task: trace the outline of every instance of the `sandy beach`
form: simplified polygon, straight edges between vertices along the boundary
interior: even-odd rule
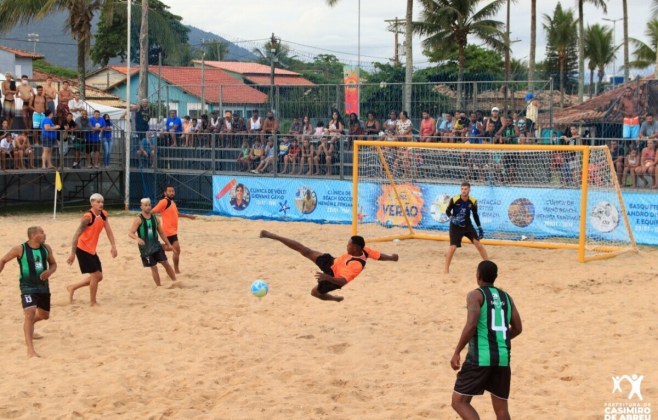
[[[174,286],[160,268],[164,286],[156,289],[148,269],[142,268],[136,244],[126,236],[134,213],[109,213],[120,256],[112,260],[108,240],[102,235],[98,249],[105,277],[99,288],[99,307],[90,308],[88,288],[79,290],[70,306],[65,286],[82,278],[76,262],[70,267],[65,262],[80,214],[58,215],[56,222],[46,215],[0,217],[0,253],[26,240],[27,226],[42,225],[60,267],[50,281],[52,297],[51,319],[37,324],[35,347],[43,358],[27,359],[23,337],[17,263],[9,262],[0,276],[0,371],[0,418],[37,419],[170,419],[456,419],[449,403],[456,375],[448,364],[466,317],[465,295],[476,286],[475,271],[479,258],[474,246],[467,245],[456,253],[449,276],[442,274],[446,242],[411,241],[371,244],[383,252],[400,254],[398,263],[370,261],[361,275],[339,293],[346,298],[342,303],[322,302],[310,296],[315,265],[277,242],[257,237],[261,228],[295,238],[311,247],[337,256],[345,252],[349,226],[255,221],[210,217],[181,221],[179,233],[182,252],[180,280]],[[576,251],[488,247],[490,258],[500,266],[497,285],[511,293],[523,318],[524,332],[513,342],[510,414],[517,419],[602,419],[606,402],[627,401],[628,383],[623,384],[624,394],[612,394],[612,375],[643,374],[642,395],[658,412],[658,309],[655,303],[658,277],[658,250],[648,248],[612,259],[584,264],[577,262]],[[270,294],[261,300],[251,295],[248,288],[254,279],[264,279],[270,284]],[[494,418],[488,394],[473,401],[483,418]]]

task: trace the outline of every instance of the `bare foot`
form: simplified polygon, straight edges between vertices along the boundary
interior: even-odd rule
[[[100,306],[98,302],[96,301],[92,301],[94,302],[90,302],[90,306],[95,307]]]
[[[260,233],[260,237],[263,238],[271,238],[271,233],[269,231],[263,230]]]
[[[176,275],[177,274],[181,274],[181,272],[177,267],[175,270]],[[176,280],[174,279],[173,279],[174,281]]]
[[[69,294],[69,303],[72,304],[73,302],[74,291],[73,287],[69,285],[69,286],[66,287]]]
[[[30,358],[36,357],[38,358],[42,357],[40,355],[36,353],[36,351],[32,350],[34,351],[28,351],[27,357]]]

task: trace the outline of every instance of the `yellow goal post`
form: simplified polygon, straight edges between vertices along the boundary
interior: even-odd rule
[[[578,259],[582,262],[612,257],[621,253],[637,250],[609,148],[602,146],[548,145],[521,144],[517,145],[400,142],[357,140],[353,148],[353,185],[352,234],[363,236],[370,242],[412,239],[447,240],[450,220],[445,211],[450,201],[459,195],[462,182],[471,183],[471,196],[475,198],[480,221],[485,233],[483,244],[559,249],[578,249]]]

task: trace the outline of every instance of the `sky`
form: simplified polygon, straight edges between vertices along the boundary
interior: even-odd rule
[[[385,62],[393,58],[394,34],[388,31],[388,25],[385,20],[397,18],[404,19],[407,0],[341,0],[332,8],[328,7],[325,0],[253,0],[249,2],[242,1],[192,0],[162,0],[169,6],[172,13],[183,17],[183,22],[217,34],[250,50],[263,44],[273,33],[291,48],[292,54],[309,61],[318,54],[334,54],[343,62],[357,65],[358,59],[358,3],[361,3],[361,62],[364,68],[370,68],[372,62]],[[518,0],[512,4],[511,21],[511,40],[520,40],[512,44],[512,57],[528,60],[530,29],[530,0]],[[628,0],[629,20],[629,36],[647,41],[644,32],[650,13],[649,0]],[[584,8],[585,24],[601,23],[612,26],[612,22],[605,22],[602,18],[617,19],[623,17],[621,0],[608,0],[608,15],[587,3]],[[552,14],[557,1],[537,0],[538,27],[537,46],[537,60],[543,59],[545,48],[545,35],[542,28],[543,14]],[[421,39],[414,36],[414,67],[421,68],[432,66],[422,54]],[[616,41],[621,45],[623,34],[623,21],[616,22]],[[617,72],[623,63],[623,54],[620,48],[616,62]],[[562,2],[563,7],[572,7],[576,15],[576,0]],[[414,6],[414,20],[418,17],[421,7],[417,1]],[[505,22],[505,8],[499,12],[498,20]],[[482,43],[474,38],[468,41],[477,44]],[[399,43],[403,43],[403,35],[400,35]]]

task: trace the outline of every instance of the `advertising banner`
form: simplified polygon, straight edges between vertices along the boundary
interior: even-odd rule
[[[344,65],[343,70],[345,89],[345,115],[348,116],[352,113],[359,115],[358,96],[358,91],[359,75],[357,69],[357,67]]]
[[[272,178],[213,176],[213,210],[217,214],[250,218],[350,224],[352,215],[352,182],[344,181],[292,178]],[[479,216],[485,231],[501,233],[502,238],[528,240],[555,237],[577,238],[579,234],[580,212],[580,191],[572,189],[546,189],[538,188],[473,186],[470,194],[478,200]],[[390,227],[404,225],[406,216],[413,227],[426,230],[448,231],[449,226],[445,211],[451,197],[459,193],[459,184],[417,184],[401,183],[396,185],[399,201],[389,185],[361,183],[359,187],[359,202],[358,217],[363,221]],[[591,191],[589,195],[587,227],[588,237],[611,242],[622,240],[628,236],[615,194]],[[624,193],[625,205],[636,241],[641,244],[658,245],[658,201],[655,194],[632,193]]]

